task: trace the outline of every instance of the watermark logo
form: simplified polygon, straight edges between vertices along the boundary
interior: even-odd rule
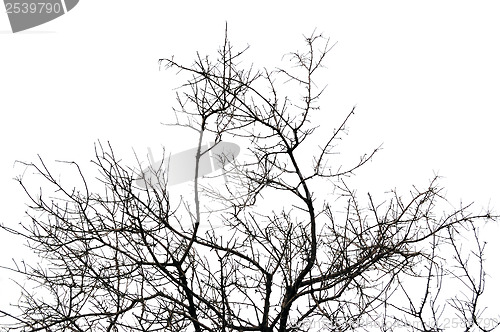
[[[165,156],[162,160],[155,162],[150,149],[149,150],[150,166],[142,170],[139,177],[135,183],[140,187],[146,189],[146,188],[163,184],[170,186],[194,180],[196,172],[196,157],[198,148],[196,147],[169,156]],[[218,142],[217,144],[211,142],[208,144],[202,145],[200,151],[200,157],[198,165],[198,177],[202,177],[222,169],[237,157],[240,151],[240,147],[237,144],[229,142]]]
[[[4,0],[6,10],[13,33],[14,33],[32,28],[48,22],[65,14],[72,9],[78,4],[79,0]]]

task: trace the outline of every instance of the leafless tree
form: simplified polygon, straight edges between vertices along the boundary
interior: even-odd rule
[[[349,178],[377,152],[378,147],[349,166],[339,163],[338,144],[347,135],[346,126],[355,109],[348,112],[335,128],[326,122],[330,134],[322,142],[317,123],[325,118],[318,102],[325,90],[315,85],[315,79],[332,47],[328,39],[315,33],[305,39],[305,50],[290,53],[283,58],[293,65],[287,69],[259,70],[244,66],[245,49],[237,52],[228,40],[227,35],[215,58],[198,56],[193,65],[183,65],[172,58],[159,60],[160,68],[188,75],[186,83],[177,89],[177,104],[171,125],[184,127],[198,136],[198,146],[193,158],[192,196],[175,198],[176,187],[168,185],[168,157],[163,166],[146,173],[122,164],[109,145],[96,144],[94,164],[99,171],[99,185],[95,189],[76,163],[68,163],[81,177],[81,187],[65,186],[41,158],[37,163],[24,163],[27,172],[32,170],[44,180],[44,190],[32,192],[21,175],[17,180],[31,200],[28,211],[31,222],[16,227],[3,225],[4,230],[27,240],[29,248],[42,258],[41,264],[20,263],[10,268],[21,276],[22,295],[13,308],[2,310],[3,329],[17,331],[312,331],[384,330],[439,331],[449,327],[471,330],[490,331],[498,325],[498,317],[486,317],[480,299],[485,290],[484,247],[478,233],[485,221],[498,219],[491,212],[473,213],[469,204],[440,214],[445,201],[436,176],[424,189],[413,188],[405,197],[394,190],[377,200],[369,194],[363,201],[348,184]],[[200,161],[227,140],[246,145],[238,157],[227,152],[214,155],[225,170],[200,179]]]

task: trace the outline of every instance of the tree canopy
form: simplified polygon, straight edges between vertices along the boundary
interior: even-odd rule
[[[9,268],[29,281],[14,308],[1,310],[3,330],[24,331],[298,331],[390,330],[439,331],[451,324],[463,330],[493,330],[499,320],[484,320],[480,296],[485,292],[484,245],[478,234],[483,222],[498,219],[489,211],[475,213],[469,204],[447,212],[440,212],[445,198],[437,176],[424,188],[412,188],[405,196],[394,190],[380,198],[369,194],[362,200],[347,181],[379,151],[378,146],[352,164],[344,163],[336,150],[356,109],[348,110],[340,123],[328,123],[319,99],[327,90],[314,84],[332,47],[328,38],[316,33],[304,37],[304,50],[285,54],[286,68],[256,69],[244,62],[245,49],[235,50],[226,36],[215,58],[198,54],[193,64],[186,65],[171,58],[159,59],[160,69],[189,75],[187,81],[176,90],[177,104],[172,111],[176,119],[168,125],[181,127],[198,138],[198,146],[185,157],[190,196],[175,196],[173,162],[168,156],[144,169],[124,164],[109,144],[96,143],[94,165],[98,172],[98,185],[91,184],[75,162],[68,163],[81,177],[81,187],[65,186],[43,161],[23,163],[27,170],[33,171],[46,183],[41,191],[31,191],[22,175],[17,179],[30,201],[27,213],[32,221],[17,228],[3,224],[2,229],[27,240],[28,246],[43,259],[41,264],[19,264]],[[329,136],[318,135],[319,125],[328,127]]]

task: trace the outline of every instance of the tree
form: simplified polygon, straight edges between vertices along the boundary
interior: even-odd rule
[[[485,291],[484,246],[479,237],[480,225],[485,221],[498,219],[490,212],[472,213],[470,204],[441,215],[436,210],[445,199],[436,176],[424,190],[415,188],[405,197],[394,190],[383,200],[376,200],[369,194],[364,203],[348,185],[348,179],[378,152],[378,147],[348,168],[336,163],[339,139],[346,136],[346,124],[354,114],[354,107],[323,142],[312,141],[320,128],[312,121],[322,116],[319,101],[325,90],[317,87],[314,80],[332,47],[327,38],[315,33],[305,39],[305,52],[291,52],[286,57],[293,65],[290,69],[257,70],[241,65],[246,49],[236,52],[229,42],[227,34],[215,60],[198,55],[193,65],[184,65],[172,59],[159,59],[160,67],[190,75],[177,92],[176,120],[170,125],[183,127],[198,135],[198,145],[192,159],[192,196],[175,198],[175,187],[169,185],[168,159],[141,171],[122,164],[110,145],[96,144],[94,165],[99,169],[100,190],[93,189],[77,163],[70,163],[82,180],[80,188],[63,185],[40,157],[39,163],[23,163],[27,169],[35,171],[54,191],[53,198],[30,190],[22,176],[16,179],[28,195],[31,224],[24,223],[19,230],[3,225],[2,229],[27,240],[28,246],[42,258],[42,264],[10,267],[37,287],[23,287],[21,298],[11,311],[2,310],[4,329],[30,331],[304,331],[319,329],[333,331],[378,329],[388,331],[401,327],[416,331],[439,331],[451,323],[464,330],[491,330],[498,325],[498,320],[484,320],[480,297]],[[225,171],[200,178],[202,160],[210,154]],[[227,139],[249,145],[237,158],[233,151],[221,149]],[[447,285],[461,290],[446,299]]]

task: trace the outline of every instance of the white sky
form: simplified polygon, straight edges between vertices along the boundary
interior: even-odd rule
[[[410,190],[410,184],[425,185],[435,172],[441,174],[451,202],[457,207],[460,197],[466,202],[476,201],[478,210],[489,205],[500,211],[500,182],[498,153],[500,109],[500,4],[496,1],[249,1],[239,6],[233,1],[176,1],[82,0],[71,12],[53,21],[22,33],[11,34],[7,16],[2,9],[0,15],[0,139],[2,153],[0,167],[0,222],[13,225],[23,216],[25,199],[18,185],[11,179],[23,170],[13,166],[15,160],[34,161],[38,153],[48,161],[60,159],[86,163],[93,157],[93,142],[110,140],[118,153],[130,154],[132,148],[145,154],[148,146],[159,153],[162,145],[170,152],[193,146],[194,137],[180,137],[159,123],[166,121],[172,105],[172,88],[180,83],[171,73],[158,70],[157,58],[172,56],[191,64],[196,50],[203,54],[214,51],[223,40],[224,24],[228,21],[230,37],[237,46],[251,45],[247,59],[272,68],[278,64],[283,53],[301,48],[301,34],[311,34],[314,28],[338,42],[327,60],[328,67],[321,81],[329,85],[322,103],[325,127],[357,105],[356,116],[350,124],[350,138],[344,147],[347,156],[355,157],[383,143],[383,149],[352,183],[360,186],[360,196],[370,191],[374,197],[397,186],[402,193]],[[5,264],[20,246],[16,239],[0,234],[1,263]],[[487,228],[491,254],[500,247],[494,243],[500,232],[498,225]],[[495,255],[490,255],[488,271],[499,281],[500,275]],[[9,287],[0,270],[0,295]]]

